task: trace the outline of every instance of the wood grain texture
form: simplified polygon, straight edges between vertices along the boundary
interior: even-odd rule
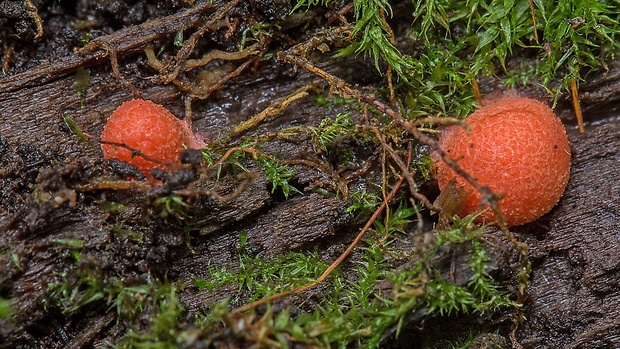
[[[534,266],[530,291],[533,302],[526,307],[526,320],[520,332],[525,347],[551,347],[576,348],[617,347],[620,343],[620,262],[620,159],[620,123],[611,122],[595,127],[591,127],[583,134],[571,133],[570,137],[573,153],[571,178],[566,191],[557,207],[535,227],[531,227],[522,235],[530,246]]]

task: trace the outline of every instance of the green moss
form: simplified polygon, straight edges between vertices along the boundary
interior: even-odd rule
[[[345,137],[353,135],[355,131],[355,125],[351,120],[348,113],[339,113],[333,119],[329,118],[323,119],[318,127],[309,127],[308,129],[312,139],[312,144],[316,152],[328,152],[338,144]]]
[[[505,70],[507,60],[518,51],[522,55],[532,54],[539,56],[535,74],[547,85],[558,77],[562,80],[566,77],[580,79],[584,74],[604,68],[600,62],[613,56],[618,47],[615,38],[620,28],[617,19],[612,16],[617,13],[620,5],[616,2],[585,0],[571,0],[559,2],[548,0],[534,0],[532,9],[528,0],[494,0],[490,2],[478,0],[463,2],[448,0],[426,0],[417,3],[411,35],[422,37],[427,46],[427,52],[437,50],[436,44],[447,48],[450,53],[458,42],[463,43],[459,55],[467,60],[472,75],[498,73],[497,65]],[[442,28],[445,33],[429,35],[430,29]]]
[[[406,315],[414,311],[426,308],[428,312],[446,316],[464,313],[490,314],[500,309],[515,306],[508,293],[501,291],[487,273],[489,260],[480,235],[481,229],[473,225],[473,216],[462,220],[455,221],[452,229],[439,233],[438,237],[422,260],[413,263],[414,267],[403,271],[394,271],[395,256],[400,254],[390,248],[395,238],[381,242],[375,238],[369,238],[352,261],[353,275],[344,275],[336,271],[330,277],[327,289],[323,288],[323,297],[315,311],[294,314],[287,308],[280,312],[274,312],[271,307],[261,318],[251,317],[255,322],[246,326],[262,326],[261,333],[267,333],[278,347],[287,348],[285,338],[292,338],[301,343],[323,347],[337,347],[344,348],[352,344],[362,348],[377,348],[387,330],[393,326],[401,326]],[[236,284],[238,295],[230,295],[231,299],[236,299],[245,294],[252,295],[251,300],[280,292],[313,281],[326,267],[316,252],[308,253],[290,252],[284,256],[268,262],[258,257],[250,257],[242,238],[242,248],[238,255],[238,268],[212,268],[208,279],[195,278],[192,282],[204,293],[229,284]],[[431,258],[450,245],[464,245],[471,246],[470,267],[472,275],[465,285],[455,285],[445,280],[441,273],[429,264]],[[203,315],[198,322],[204,332],[223,331],[218,326],[224,322],[234,334],[234,325],[249,315],[231,314],[228,310],[229,302],[225,301]],[[377,223],[374,236],[381,237],[387,228],[390,234],[404,230],[416,211],[404,204],[393,210],[387,223]],[[378,284],[393,283],[393,292],[381,293]],[[409,259],[414,258],[415,253],[401,254],[401,258]],[[244,341],[259,341],[246,334]]]
[[[401,79],[399,96],[416,96],[405,105],[410,117],[441,114],[452,116],[466,116],[473,106],[472,80],[481,75],[506,76],[508,85],[514,85],[515,71],[507,64],[514,58],[522,62],[524,57],[530,57],[529,69],[517,68],[521,75],[517,81],[521,83],[538,79],[554,98],[568,88],[571,80],[581,80],[586,76],[606,70],[605,62],[614,58],[619,48],[617,37],[620,27],[617,16],[620,6],[617,1],[569,0],[560,2],[549,0],[534,0],[531,8],[528,0],[457,1],[451,0],[427,0],[414,2],[414,11],[408,36],[418,52],[412,55],[401,52],[390,40],[392,34],[386,20],[392,16],[391,4],[382,0],[354,0],[354,5],[356,41],[339,52],[337,56],[359,53],[373,57],[378,70],[383,72],[378,61],[384,60]],[[315,6],[324,3],[317,1],[299,1],[297,7]]]
[[[377,194],[371,193],[366,190],[356,190],[350,194],[350,198],[352,202],[350,206],[345,209],[345,213],[354,213],[362,215],[364,214],[368,215],[377,207],[381,204],[381,198]]]
[[[137,285],[127,285],[121,278],[105,276],[101,270],[89,268],[81,264],[75,266],[71,269],[58,275],[58,281],[51,283],[48,289],[49,299],[46,303],[46,311],[51,312],[59,312],[65,315],[76,313],[88,307],[112,310],[116,313],[117,321],[127,327],[127,331],[121,340],[117,343],[107,343],[114,348],[177,348],[183,333],[183,323],[180,318],[183,310],[178,298],[178,291],[183,288],[184,284],[174,284],[149,276],[146,283]]]
[[[161,197],[154,200],[153,205],[161,211],[164,216],[171,215],[176,217],[180,219],[191,218],[186,212],[189,206],[183,199],[183,198],[177,195],[169,195],[167,196]]]
[[[288,166],[279,164],[275,161],[264,157],[258,157],[259,162],[263,168],[268,181],[271,182],[271,192],[273,193],[277,190],[281,191],[285,198],[288,198],[292,194],[302,194],[299,190],[289,183],[293,176],[295,171],[291,169]]]
[[[176,284],[154,282],[150,284],[140,286],[130,289],[126,289],[124,293],[119,293],[115,299],[129,303],[130,307],[122,306],[121,309],[139,309],[145,311],[130,315],[143,317],[141,325],[132,325],[127,332],[122,340],[112,345],[113,348],[120,349],[143,348],[177,348],[183,345],[186,340],[191,337],[191,330],[181,330],[183,323],[180,318],[184,309],[178,300],[178,291],[184,286]]]
[[[68,271],[62,272],[57,274],[57,281],[50,284],[48,288],[48,292],[50,300],[45,307],[50,311],[57,309],[63,314],[68,314],[76,312],[85,306],[98,301],[105,299],[107,292],[104,283],[104,279],[99,273],[84,266],[85,267],[76,267]]]
[[[317,279],[327,266],[320,258],[317,252],[305,253],[288,252],[284,255],[273,260],[266,260],[261,256],[252,256],[247,240],[246,233],[240,235],[240,248],[237,254],[238,264],[234,271],[224,267],[209,267],[209,273],[210,277],[206,279],[196,277],[191,281],[201,291],[208,291],[232,284],[236,286],[239,294],[247,293],[251,295],[250,300],[251,301],[309,283]]]
[[[278,311],[270,307],[259,316],[253,313],[235,314],[229,311],[231,305],[238,305],[313,282],[328,267],[317,252],[289,252],[270,261],[252,253],[245,234],[240,234],[240,244],[235,267],[210,267],[206,278],[194,278],[191,282],[201,292],[210,292],[233,284],[238,291],[228,296],[236,301],[223,300],[193,322],[188,323],[178,297],[179,292],[187,286],[183,283],[171,283],[149,276],[144,284],[127,285],[122,278],[107,275],[101,270],[79,263],[57,277],[57,281],[49,285],[47,311],[69,315],[88,308],[102,308],[115,313],[118,321],[128,330],[118,342],[108,344],[115,348],[170,348],[195,344],[198,340],[217,341],[218,333],[226,333],[226,341],[237,340],[248,345],[261,343],[276,348],[286,348],[291,341],[319,347],[345,347],[354,344],[362,348],[376,348],[389,328],[401,326],[404,318],[413,311],[424,309],[444,316],[472,312],[490,314],[502,308],[515,306],[508,293],[502,292],[487,273],[489,260],[483,240],[479,237],[481,229],[472,223],[474,216],[454,221],[452,229],[437,234],[437,238],[422,258],[417,260],[420,251],[396,251],[390,246],[408,230],[417,209],[402,204],[392,209],[389,218],[377,221],[374,230],[349,262],[352,269],[345,274],[335,270],[327,280],[314,311],[293,310],[286,307]],[[455,285],[445,280],[440,271],[435,269],[429,261],[443,249],[452,245],[465,245],[470,247],[469,264],[472,275],[465,285]],[[394,265],[410,261],[412,268],[396,271]],[[392,290],[384,291],[385,285],[392,285]]]
[[[353,53],[361,53],[372,56],[374,59],[377,70],[381,71],[379,60],[381,58],[387,62],[392,68],[405,82],[409,82],[411,76],[415,70],[422,68],[418,62],[410,57],[401,53],[393,44],[392,32],[385,19],[392,16],[392,10],[388,2],[384,0],[353,0],[354,12],[356,20],[354,25],[353,34],[355,35],[359,34],[362,38],[340,51],[336,56],[341,57]]]
[[[332,110],[337,106],[356,104],[356,100],[352,99],[347,99],[337,95],[326,96],[325,94],[319,94],[315,96],[315,101],[318,106],[322,106],[327,108],[330,110]]]

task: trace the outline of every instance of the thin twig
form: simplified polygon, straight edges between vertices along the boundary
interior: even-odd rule
[[[401,175],[404,176],[408,183],[411,194],[413,195],[415,199],[423,203],[426,208],[431,211],[438,211],[441,209],[431,203],[426,197],[417,190],[417,185],[406,163],[410,163],[410,161],[405,162],[400,158],[396,152],[385,140],[383,136],[377,128],[371,126],[371,130],[380,141],[382,145],[395,163],[396,163],[400,170]],[[408,159],[410,159],[412,155],[408,154]],[[407,151],[411,153],[412,149]]]
[[[585,131],[584,127],[582,110],[580,104],[578,92],[578,88],[577,83],[575,79],[571,79],[570,84],[571,82],[571,93],[573,105],[577,120],[580,133],[582,133]]]
[[[252,117],[246,121],[239,123],[225,139],[220,143],[226,144],[235,137],[258,125],[268,117],[279,114],[283,110],[290,104],[308,95],[308,91],[315,87],[314,85],[305,85],[292,93],[279,100],[272,103],[265,109]]]
[[[528,0],[531,13],[531,15],[533,30],[534,38],[536,43],[539,44],[539,40],[537,30],[537,24],[535,14],[535,10],[533,0]]]
[[[145,154],[140,150],[132,147],[124,143],[120,142],[106,141],[99,138],[91,135],[87,133],[83,133],[85,137],[92,139],[99,143],[123,148],[131,151],[131,157],[140,157],[146,160],[157,164],[167,166],[165,167],[170,167],[179,166],[175,163],[165,162],[160,160],[149,156]]]

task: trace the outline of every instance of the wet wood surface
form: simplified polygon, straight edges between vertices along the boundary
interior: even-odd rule
[[[46,288],[49,279],[68,259],[52,240],[63,238],[81,238],[93,253],[94,263],[111,267],[124,256],[146,256],[136,266],[126,267],[137,274],[158,263],[180,280],[199,274],[210,264],[229,265],[238,245],[240,232],[246,231],[252,247],[270,257],[318,243],[325,247],[324,258],[332,261],[357,231],[344,211],[348,204],[343,200],[312,194],[284,201],[271,198],[264,179],[255,182],[242,200],[254,202],[246,207],[232,205],[224,225],[213,228],[205,235],[196,234],[195,254],[179,253],[184,244],[178,238],[147,235],[144,250],[126,250],[113,243],[110,227],[104,224],[110,213],[95,209],[91,198],[79,197],[77,207],[65,205],[31,214],[23,210],[43,210],[32,194],[40,171],[92,166],[94,172],[103,171],[98,147],[91,147],[70,132],[61,117],[70,115],[86,133],[98,136],[110,112],[132,95],[113,78],[105,59],[88,59],[92,69],[89,87],[82,98],[75,89],[74,65],[52,70],[50,76],[41,73],[0,79],[0,182],[2,186],[0,197],[0,249],[18,252],[21,266],[16,269],[10,252],[0,256],[0,291],[17,299],[18,325],[2,322],[0,337],[7,343],[33,343],[45,348],[64,341],[54,328],[38,333],[40,324],[51,321],[44,310]],[[620,124],[613,102],[618,83],[611,74],[584,90],[588,125],[584,134],[576,133],[574,125],[569,124],[569,136],[573,153],[571,178],[567,189],[557,208],[537,222],[514,229],[519,237],[529,245],[533,269],[528,302],[525,306],[526,321],[516,334],[525,347],[583,348],[620,346],[620,258],[618,252],[620,236]],[[293,73],[289,66],[270,71],[266,68],[227,87],[228,92],[198,104],[195,113],[195,127],[206,135],[214,136],[266,107],[274,96],[283,96],[316,79],[308,73]],[[134,60],[122,63],[122,73],[144,93],[144,98],[166,105],[177,115],[184,115],[181,94],[172,86],[153,85],[142,78],[149,73],[141,59],[133,56]],[[314,101],[309,97],[280,117],[261,126],[267,130],[285,125],[316,124],[323,116],[320,111],[312,108]],[[72,328],[94,337],[113,326],[109,316],[101,315]],[[222,295],[204,295],[191,291],[181,296],[191,310],[197,311],[203,303]],[[80,346],[90,342],[84,335],[73,336],[70,342]],[[162,245],[158,239],[171,239],[161,251],[147,251],[149,246]],[[117,199],[129,205],[140,205],[129,195]],[[197,228],[210,226],[220,219],[207,218]],[[559,112],[570,116],[570,109],[563,103]],[[100,202],[106,199],[97,192],[93,200]],[[125,214],[138,216],[144,212],[136,210]],[[202,213],[208,215],[209,204],[204,204]]]
[[[527,320],[520,331],[525,347],[599,348],[606,347],[616,347],[620,341],[620,262],[619,254],[620,234],[620,125],[617,120],[587,128],[584,134],[570,133],[570,138],[573,155],[570,181],[560,204],[537,224],[523,229],[522,238],[529,244],[534,267],[530,292],[532,302],[526,309]]]

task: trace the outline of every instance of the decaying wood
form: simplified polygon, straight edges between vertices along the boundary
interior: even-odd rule
[[[108,50],[114,50],[118,56],[132,53],[144,47],[155,39],[162,38],[181,29],[194,26],[202,17],[205,12],[213,7],[208,1],[201,4],[188,10],[167,17],[146,21],[143,25],[131,26],[94,40],[76,54],[57,61],[44,63],[34,68],[21,73],[0,79],[0,92],[11,92],[29,86],[44,84],[74,72],[79,67],[87,67],[97,64],[101,64],[102,60],[106,60],[109,54]]]
[[[531,280],[524,308],[525,321],[518,327],[517,337],[524,348],[570,348],[617,347],[620,342],[620,293],[618,293],[620,261],[617,257],[618,235],[620,228],[620,183],[615,179],[620,158],[617,150],[620,145],[620,122],[610,121],[603,125],[587,127],[582,135],[576,127],[569,131],[569,138],[573,152],[571,174],[567,189],[559,204],[547,215],[533,223],[513,229],[517,236],[529,246],[532,269]],[[401,330],[401,335],[386,343],[388,348],[399,348],[415,342],[422,347],[434,347],[433,338],[449,336],[450,332],[466,323],[479,320],[460,317],[451,322],[441,317],[428,317],[422,312],[409,315],[405,321],[411,331]],[[490,247],[496,263],[491,273],[499,278],[505,265],[515,266],[514,253],[506,250],[501,244],[493,243]],[[487,235],[501,238],[496,228],[487,228]],[[466,277],[454,281],[465,282]]]
[[[522,236],[531,248],[532,261],[536,267],[532,273],[531,296],[532,303],[526,308],[526,320],[520,332],[525,347],[552,347],[573,348],[616,347],[620,340],[620,294],[617,287],[620,283],[618,251],[620,226],[620,182],[617,178],[620,161],[620,123],[612,121],[599,126],[587,128],[584,134],[571,133],[569,137],[573,153],[571,175],[567,189],[558,206],[537,224],[523,228]]]
[[[331,263],[355,237],[359,227],[347,228],[351,217],[344,213],[347,201],[311,194],[282,201],[270,194],[265,177],[252,180],[240,195],[226,203],[207,197],[191,197],[193,207],[189,212],[193,251],[187,248],[181,236],[170,233],[178,222],[149,218],[148,196],[138,190],[113,191],[75,190],[95,176],[109,174],[98,148],[90,146],[71,133],[61,118],[69,114],[85,132],[98,136],[111,110],[133,96],[113,78],[107,51],[95,48],[0,79],[0,226],[0,249],[10,252],[0,255],[0,291],[16,300],[17,323],[0,319],[0,348],[20,345],[46,347],[66,345],[87,346],[96,338],[111,336],[112,318],[104,314],[92,315],[81,324],[70,316],[60,325],[45,312],[47,286],[65,269],[71,258],[55,239],[82,239],[91,256],[81,263],[115,271],[138,279],[146,273],[162,273],[174,280],[187,280],[194,276],[206,277],[209,264],[234,266],[240,235],[244,230],[253,249],[270,257],[316,244],[327,247],[320,254]],[[525,347],[587,348],[592,347],[617,347],[620,343],[620,262],[616,253],[620,228],[620,183],[618,179],[620,123],[606,117],[618,117],[617,96],[620,74],[614,66],[601,80],[581,85],[586,133],[569,132],[573,154],[572,176],[560,205],[539,221],[513,230],[530,248],[533,273],[524,310],[526,319],[516,335]],[[225,136],[244,121],[266,109],[273,102],[316,80],[314,75],[304,72],[293,73],[293,69],[276,62],[267,62],[254,73],[229,82],[225,92],[203,102],[194,112],[195,126],[209,137]],[[180,116],[185,107],[175,86],[152,85],[146,78],[155,71],[144,72],[137,53],[155,39],[198,24],[211,7],[205,3],[192,9],[121,30],[92,45],[112,49],[127,61],[120,65],[120,74],[144,93],[144,97],[165,104]],[[253,132],[275,132],[287,126],[316,125],[325,116],[310,98],[300,98],[276,118],[251,127]],[[411,315],[407,337],[385,339],[386,343],[435,343],[422,336],[424,323],[437,326],[437,334],[448,330],[461,319],[431,318],[422,312]],[[309,190],[323,186],[338,191],[339,184],[335,178],[308,166],[296,166],[298,182]],[[198,313],[204,304],[224,298],[227,288],[207,295],[189,287],[180,297],[191,312]],[[312,145],[272,142],[263,148],[283,159],[300,159],[310,152]],[[496,257],[495,275],[509,287],[515,286],[516,261]],[[133,245],[113,233],[115,218],[126,223],[121,228],[145,227],[143,242]],[[239,182],[232,175],[220,181],[206,180],[201,183],[205,189],[230,194]],[[79,66],[92,68],[89,87],[82,96],[76,93],[74,72]],[[348,81],[347,67],[360,62],[353,60],[323,67]],[[128,208],[117,216],[98,207],[107,200],[122,203]],[[503,255],[513,253],[497,231],[490,231]],[[570,103],[560,104],[560,112],[570,112]],[[54,323],[45,333],[38,330],[46,323]],[[131,257],[135,264],[122,263]],[[74,333],[62,332],[70,326]]]

